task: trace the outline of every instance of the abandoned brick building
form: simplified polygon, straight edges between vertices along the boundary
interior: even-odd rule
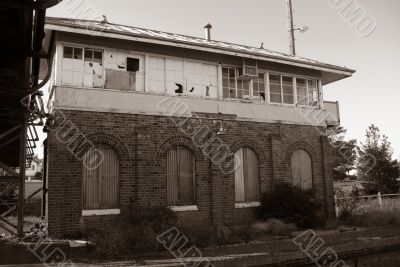
[[[354,71],[349,69],[267,50],[212,40],[210,36],[211,25],[206,26],[207,38],[199,38],[102,22],[59,18],[46,18],[46,39],[53,59],[52,74],[50,78],[48,109],[51,114],[61,117],[49,131],[46,148],[48,187],[48,219],[50,235],[59,237],[79,231],[83,225],[103,224],[131,205],[150,206],[167,206],[177,213],[180,224],[212,224],[241,225],[252,221],[262,193],[273,189],[273,185],[280,182],[289,182],[305,188],[315,188],[323,208],[323,214],[328,218],[334,216],[332,169],[333,153],[325,134],[327,127],[339,124],[338,103],[323,101],[322,86],[351,76]],[[207,130],[208,141],[200,143],[198,125]],[[220,161],[212,153],[221,153],[220,147],[226,148],[227,156]],[[73,135],[79,135],[82,140],[80,146],[75,145]],[[94,150],[100,153],[89,153]]]

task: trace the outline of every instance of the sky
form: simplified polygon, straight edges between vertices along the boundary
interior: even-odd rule
[[[378,126],[389,138],[395,150],[393,156],[400,159],[400,125],[399,121],[400,91],[398,79],[400,75],[400,15],[400,0],[293,0],[294,22],[297,27],[305,25],[311,28],[306,33],[296,33],[296,49],[299,56],[354,69],[357,71],[354,76],[324,87],[324,99],[331,101],[340,101],[341,124],[348,130],[348,138],[354,138],[360,141],[365,140],[365,130],[372,123]],[[109,22],[195,36],[204,37],[204,25],[208,22],[212,24],[212,39],[259,47],[262,41],[266,49],[288,53],[287,14],[285,0],[134,0],[65,0],[60,4],[47,10],[47,16],[75,18],[85,18],[88,14],[105,15]],[[356,6],[365,11],[368,18],[373,18],[376,22],[375,31],[363,38],[341,15],[331,4],[341,2],[351,2],[351,8]],[[72,7],[79,2],[81,7],[90,8],[91,12],[85,13]]]

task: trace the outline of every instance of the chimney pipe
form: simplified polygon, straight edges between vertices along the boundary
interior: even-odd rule
[[[206,36],[206,40],[209,41],[211,41],[211,30],[212,26],[209,22],[208,24],[204,26]]]

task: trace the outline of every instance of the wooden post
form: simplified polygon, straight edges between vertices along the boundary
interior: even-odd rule
[[[383,207],[382,202],[381,194],[382,193],[378,192],[377,197],[378,206],[379,210],[382,210]]]
[[[335,209],[335,213],[337,219],[339,216],[339,209],[337,203],[337,197],[338,196],[334,195],[334,199]]]

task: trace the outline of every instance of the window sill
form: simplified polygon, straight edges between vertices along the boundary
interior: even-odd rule
[[[95,216],[112,215],[116,215],[120,214],[120,209],[100,209],[96,210],[82,210],[82,216]]]
[[[170,209],[175,212],[190,211],[198,211],[198,209],[197,205],[189,205],[185,206],[169,206]]]
[[[247,208],[258,207],[260,206],[260,202],[242,202],[240,203],[235,203],[235,208]]]

